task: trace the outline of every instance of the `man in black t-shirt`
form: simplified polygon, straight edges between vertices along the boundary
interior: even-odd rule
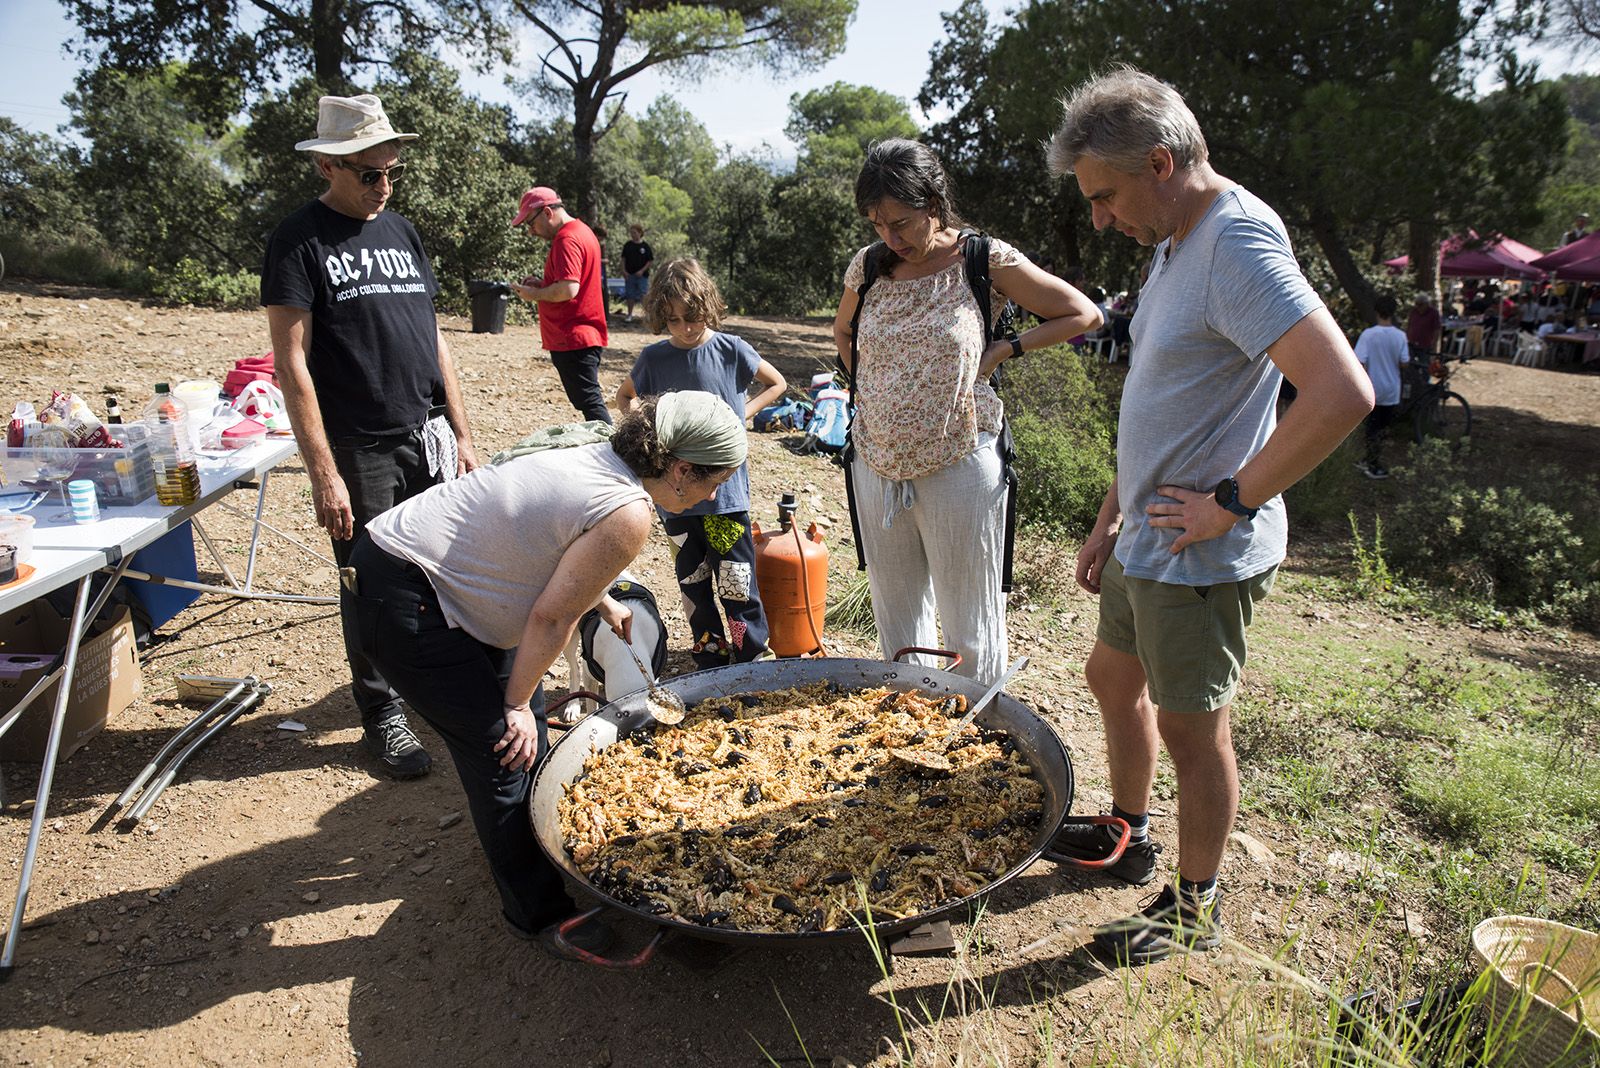
[[[433,311],[437,284],[417,232],[408,221],[384,209],[406,165],[400,161],[400,145],[418,135],[395,132],[376,96],[321,97],[317,138],[297,143],[296,150],[310,152],[329,189],[282,221],[269,241],[262,278],[262,303],[266,307],[279,381],[310,482],[318,524],[329,532],[338,566],[345,568],[357,537],[372,518],[408,497],[477,466],[453,363]],[[366,744],[394,778],[426,774],[432,761],[408,725],[398,697],[358,648],[353,590],[340,581],[341,618]]]
[[[644,228],[636,223],[629,226],[630,239],[623,244],[622,253],[624,295],[628,322],[634,322],[634,305],[643,300],[647,290],[649,269],[653,261],[653,251],[650,245],[643,240]]]

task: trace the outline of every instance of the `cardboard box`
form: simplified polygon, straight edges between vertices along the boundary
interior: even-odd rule
[[[101,730],[109,718],[126,708],[142,691],[142,681],[130,613],[126,606],[117,606],[111,625],[92,626],[81,644],[65,717],[58,759],[64,760]],[[12,709],[40,678],[47,674],[55,657],[65,646],[69,621],[61,618],[42,598],[0,618],[0,717]],[[37,696],[18,722],[0,740],[0,759],[43,761],[59,682]]]

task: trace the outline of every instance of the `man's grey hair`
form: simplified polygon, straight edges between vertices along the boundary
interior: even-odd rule
[[[1167,147],[1180,171],[1208,161],[1208,150],[1197,120],[1175,88],[1131,66],[1119,66],[1083,84],[1063,99],[1063,120],[1047,147],[1047,163],[1054,174],[1071,174],[1082,157],[1091,156],[1116,170],[1133,174],[1145,168],[1151,149]]]

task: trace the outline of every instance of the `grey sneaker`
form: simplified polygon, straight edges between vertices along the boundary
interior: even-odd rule
[[[1153,963],[1178,952],[1195,952],[1213,949],[1220,945],[1222,928],[1220,917],[1222,898],[1220,889],[1214,902],[1209,908],[1201,909],[1180,900],[1172,885],[1168,884],[1138,913],[1098,929],[1094,936],[1094,944],[1121,964],[1132,965]]]
[[[1111,828],[1101,825],[1079,824],[1066,824],[1058,830],[1051,844],[1051,850],[1073,858],[1092,861],[1103,860],[1111,855],[1120,836]],[[1154,879],[1157,866],[1157,856],[1162,850],[1160,845],[1147,837],[1143,843],[1130,843],[1117,863],[1100,871],[1105,874],[1137,886],[1145,886]]]
[[[425,775],[431,768],[431,758],[409,726],[404,716],[400,715],[366,725],[364,729],[364,743],[368,751],[379,759],[390,776],[397,779],[409,779]]]

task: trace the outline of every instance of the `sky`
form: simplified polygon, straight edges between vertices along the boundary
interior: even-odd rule
[[[794,150],[783,134],[789,95],[841,81],[870,85],[906,99],[918,121],[925,119],[913,102],[928,70],[930,47],[943,36],[942,11],[955,9],[959,0],[862,0],[848,34],[846,51],[817,72],[779,80],[762,71],[733,69],[691,86],[672,81],[651,70],[626,82],[628,110],[640,116],[659,93],[668,92],[699,116],[716,143],[747,151],[769,143],[780,158],[792,158]],[[60,98],[71,90],[78,63],[62,55],[62,45],[74,35],[75,27],[65,16],[58,0],[0,0],[0,114],[35,132],[52,133],[70,117]],[[476,77],[464,72],[463,83],[469,93],[496,102],[514,102],[513,94],[503,86],[503,75]],[[996,16],[1015,0],[984,0]],[[519,53],[524,59],[537,55],[534,33]]]
[[[793,158],[794,149],[783,135],[789,95],[841,81],[870,85],[906,99],[919,123],[928,119],[916,110],[914,99],[928,69],[930,47],[944,35],[940,12],[953,9],[959,0],[861,0],[845,53],[816,72],[780,81],[761,71],[733,69],[694,85],[678,84],[649,70],[626,83],[629,111],[638,116],[659,93],[669,92],[699,116],[716,142],[743,151],[769,144],[779,159]],[[71,89],[78,63],[61,52],[75,30],[57,0],[0,0],[0,113],[32,131],[53,134],[69,117],[60,99]],[[1547,77],[1569,70],[1600,71],[1600,55],[1593,52],[1578,60],[1564,50],[1535,52]],[[493,102],[515,102],[498,76],[463,78],[469,92]],[[1014,0],[984,0],[994,17],[1015,5]],[[1488,76],[1478,86],[1480,93],[1494,88]],[[524,59],[537,54],[533,45],[521,49]]]

